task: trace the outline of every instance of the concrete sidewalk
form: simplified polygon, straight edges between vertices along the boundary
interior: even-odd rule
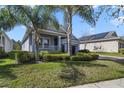
[[[95,83],[88,84],[76,86],[70,87],[73,88],[124,88],[124,78],[120,78],[122,79],[111,80],[107,81],[103,81]]]
[[[118,62],[124,62],[124,57],[120,57],[110,56],[104,55],[100,55],[99,58],[101,60],[108,60]]]

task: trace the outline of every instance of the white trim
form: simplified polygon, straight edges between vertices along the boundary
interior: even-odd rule
[[[61,49],[61,36],[58,36],[58,47],[60,51]]]
[[[65,34],[60,32],[55,31],[57,32],[48,30],[43,29],[39,29],[37,30],[42,30],[41,33],[45,32],[45,34],[52,34],[56,36],[60,35],[67,36],[65,32]]]

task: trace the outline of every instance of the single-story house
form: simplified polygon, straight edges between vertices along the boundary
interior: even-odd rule
[[[94,52],[118,52],[119,50],[119,48],[124,48],[124,37],[121,37],[117,36],[116,32],[114,31],[110,31],[112,32],[106,32],[92,35],[86,36],[81,36],[83,37],[79,38],[80,46],[79,44],[80,50],[85,49],[87,49]]]
[[[4,33],[6,32],[0,32],[0,49],[1,49],[7,52],[11,51],[13,48],[13,43],[11,39]]]
[[[67,35],[66,31],[62,30],[63,29],[58,30],[58,31],[54,29],[55,30],[51,29],[39,29],[40,35],[41,36],[39,44],[40,44],[39,51],[46,51],[44,50],[49,51],[54,51],[59,50],[65,52],[67,52]],[[33,52],[35,49],[35,45],[34,41],[33,37],[34,39],[33,31],[27,31],[24,36],[22,42],[22,50],[24,51],[28,51]],[[72,36],[72,49],[73,55],[77,50],[78,52],[79,46],[79,41],[73,34]]]

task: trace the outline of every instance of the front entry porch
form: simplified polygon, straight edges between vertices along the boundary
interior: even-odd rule
[[[64,42],[63,42],[65,38],[66,37],[58,36],[49,36],[51,35],[47,36],[45,36],[45,35],[41,37],[41,41],[40,44],[39,51],[43,51],[41,50],[46,51],[44,50],[49,51],[62,51],[63,49],[62,50],[63,47],[61,46],[64,46]],[[64,51],[65,51],[66,50],[64,50]]]

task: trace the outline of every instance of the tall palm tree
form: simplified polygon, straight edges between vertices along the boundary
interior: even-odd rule
[[[28,6],[24,6],[18,5],[20,6],[3,6],[5,7],[1,8],[0,13],[0,26],[1,30],[7,31],[5,30],[10,30],[16,25],[22,25],[26,26],[26,27],[31,30],[27,30],[29,31],[33,31],[35,39],[34,38],[35,45],[36,43],[35,50],[35,56],[37,60],[38,58],[39,45],[40,39],[40,33],[38,29],[40,28],[42,29],[47,28],[51,23],[51,25],[56,27],[57,30],[59,27],[58,21],[57,21],[55,17],[52,13],[47,6],[33,6],[35,7]]]
[[[69,6],[52,6],[51,9],[55,12],[61,10],[59,11],[63,11],[64,15],[64,24],[65,22],[64,26],[67,32],[67,36],[68,48],[68,55],[70,55],[71,57],[72,53],[71,43],[72,31],[72,20],[74,15],[78,15],[80,17],[84,20],[86,21],[84,22],[86,22],[92,26],[95,26],[96,22],[99,17],[99,16],[102,12],[103,8],[99,9],[100,11],[96,13],[94,11],[93,6],[86,5],[80,6],[82,5],[73,5],[75,6],[71,5],[67,5]]]

